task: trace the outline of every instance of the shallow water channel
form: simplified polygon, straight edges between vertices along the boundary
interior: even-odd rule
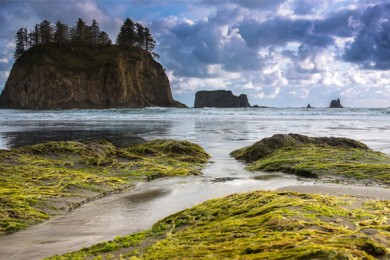
[[[198,177],[178,177],[157,179],[146,183],[139,183],[133,190],[103,198],[84,205],[77,209],[67,214],[31,228],[8,236],[0,237],[0,254],[3,259],[35,259],[76,250],[103,241],[111,239],[118,235],[124,235],[150,228],[156,221],[173,213],[195,205],[209,199],[240,192],[263,189],[273,190],[284,186],[305,184],[308,180],[299,180],[293,176],[281,174],[256,174],[245,171],[242,164],[225,155],[218,158],[213,157],[214,163],[210,163],[204,170],[204,176]]]

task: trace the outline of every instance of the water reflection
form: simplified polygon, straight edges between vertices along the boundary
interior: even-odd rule
[[[125,197],[124,199],[128,202],[126,206],[129,206],[134,204],[143,203],[153,200],[157,198],[160,198],[164,196],[169,194],[171,192],[170,190],[158,189],[151,189],[153,190],[149,190],[138,192],[140,193],[131,194]]]
[[[265,173],[261,175],[257,175],[253,177],[252,178],[252,179],[256,180],[269,181],[277,178],[281,178],[284,176],[281,174],[269,174]]]
[[[106,140],[118,147],[125,147],[145,141],[141,136],[149,136],[158,133],[161,135],[170,131],[173,126],[171,122],[138,122],[140,121],[128,122],[78,122],[34,122],[16,122],[11,126],[9,123],[7,129],[13,130],[0,132],[0,148],[6,148],[8,149],[50,141],[93,141]]]
[[[118,130],[34,130],[29,132],[8,132],[2,133],[2,137],[6,140],[6,144],[7,148],[15,148],[23,146],[30,145],[50,141],[96,141],[105,140],[110,142],[119,147],[125,147],[134,144],[139,143],[145,141],[141,137]]]

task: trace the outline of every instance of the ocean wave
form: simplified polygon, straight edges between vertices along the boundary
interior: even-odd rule
[[[0,110],[0,122],[31,121],[62,121],[66,120],[73,121],[81,121],[96,120],[100,121],[115,120],[160,120],[179,119],[183,120],[191,118],[202,119],[230,120],[272,120],[276,119],[281,120],[298,120],[302,119],[325,120],[367,118],[379,118],[383,117],[383,120],[390,120],[390,108],[349,108],[339,109],[317,108],[308,109],[304,108],[225,108],[204,108],[200,109],[194,108],[185,108],[181,109],[175,108],[147,107],[149,108],[141,108],[131,109],[127,108],[113,109],[83,109],[61,110],[11,110],[13,109]]]

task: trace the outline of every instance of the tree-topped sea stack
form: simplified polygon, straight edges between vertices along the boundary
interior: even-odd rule
[[[155,42],[149,30],[127,18],[124,22],[117,37],[115,46],[111,42],[107,33],[100,30],[98,23],[94,19],[90,27],[80,18],[73,28],[58,21],[53,27],[48,20],[38,24],[30,31],[23,27],[17,32],[16,39],[15,62],[0,98],[0,107],[5,108],[40,109],[63,108],[134,108],[155,106],[168,107],[186,107],[173,99],[169,82],[163,67],[152,58],[159,55],[153,52]]]

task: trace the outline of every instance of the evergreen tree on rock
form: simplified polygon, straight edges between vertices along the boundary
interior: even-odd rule
[[[92,24],[90,28],[91,34],[91,41],[92,45],[97,46],[99,43],[100,32],[100,28],[98,23],[94,18],[92,21]]]
[[[29,34],[30,46],[32,47],[37,45],[40,44],[39,37],[39,27],[37,23],[34,27],[34,28]]]
[[[59,21],[57,21],[57,22],[55,25],[54,42],[58,43],[60,47],[61,48],[64,43],[65,45],[68,41],[68,26]]]
[[[118,35],[117,36],[116,43],[118,46],[125,47],[130,47],[135,45],[136,40],[135,29],[135,25],[133,21],[131,19],[127,18],[124,22],[120,29],[120,31]]]
[[[15,47],[14,57],[17,58],[30,48],[39,45],[44,45],[52,43],[56,43],[61,48],[65,45],[71,45],[72,47],[83,46],[91,46],[95,47],[102,46],[110,46],[112,43],[107,33],[101,30],[97,21],[94,18],[90,26],[86,24],[87,23],[80,18],[76,22],[75,26],[71,27],[58,20],[53,27],[50,21],[45,20],[40,23],[35,25],[33,29],[29,32],[27,28],[20,28],[17,32],[15,38]],[[135,23],[129,18],[124,20],[116,39],[116,43],[118,46],[127,48],[132,47],[142,48],[152,54],[154,58],[159,57],[159,55],[152,50],[155,48],[156,43],[149,29],[144,27],[139,23]]]
[[[76,43],[77,44],[85,43],[86,41],[86,28],[87,26],[85,22],[80,17],[76,23],[75,27],[72,28],[72,41]]]
[[[53,41],[53,28],[48,20],[43,20],[39,25],[39,41],[41,44],[45,44],[49,43]]]
[[[20,28],[17,32],[15,37],[16,43],[15,41],[16,45],[14,54],[14,58],[16,59],[20,57],[24,52],[26,50],[25,41],[26,36],[25,35],[27,31],[27,29],[25,28]]]

